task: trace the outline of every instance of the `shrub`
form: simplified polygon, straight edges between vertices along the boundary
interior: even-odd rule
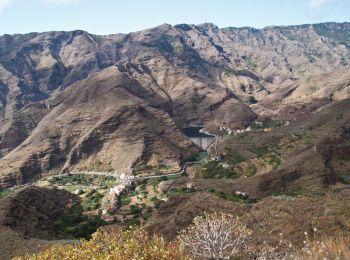
[[[198,161],[202,159],[203,155],[199,153],[191,152],[192,153],[188,156],[186,161],[189,162],[194,162]]]
[[[234,165],[243,161],[244,161],[244,159],[242,155],[240,153],[233,149],[228,149],[225,156],[224,157],[224,161],[232,165]]]
[[[131,219],[127,219],[124,221],[124,225],[127,227],[133,226],[137,226],[140,225],[140,220],[137,218],[129,218]]]
[[[211,161],[206,164],[204,169],[202,172],[202,177],[205,179],[211,179],[216,178],[214,179],[227,178],[238,178],[240,175],[232,170],[233,169],[227,169],[222,166],[219,161]]]
[[[241,250],[242,250],[246,239],[250,233],[250,232],[246,226],[240,222],[240,220],[232,215],[224,213],[206,213],[205,215],[194,218],[193,225],[187,228],[180,233],[179,238],[184,244],[186,248],[193,256],[201,258],[220,259],[229,259],[235,255]]]
[[[273,170],[276,170],[279,166],[281,163],[282,162],[280,157],[279,156],[274,154],[271,159],[271,164],[273,168]]]
[[[319,237],[311,241],[308,236],[307,232],[305,232],[304,246],[301,248],[294,247],[290,241],[283,239],[282,233],[280,242],[276,245],[272,246],[265,242],[258,246],[250,246],[248,249],[248,254],[250,257],[250,259],[257,259],[261,260],[266,259],[277,260],[281,259],[290,260],[300,260],[298,259],[307,260],[337,260],[350,259],[350,241],[349,237],[339,234],[334,237],[325,236]],[[316,228],[314,235],[316,238]]]
[[[77,244],[56,245],[51,247],[40,253],[17,258],[18,259],[34,260],[49,259],[77,259],[75,260],[92,259],[100,260],[109,259],[142,259],[157,260],[155,259],[174,260],[181,259],[185,260],[189,258],[179,246],[178,242],[167,242],[161,237],[156,235],[150,236],[143,230],[139,229],[133,229],[121,232],[107,233],[100,229],[92,236],[92,239],[88,241],[84,240]]]
[[[155,196],[151,198],[152,203],[153,201],[154,208],[158,209],[160,206],[162,202],[162,201]]]
[[[213,190],[215,191],[209,191],[218,197],[225,200],[233,201],[243,203],[252,203],[256,201],[254,199],[250,199],[247,195],[243,195],[229,194],[222,191],[217,191]]]
[[[256,154],[258,158],[259,158],[267,154],[268,152],[269,154],[269,149],[268,145],[263,145],[256,147],[252,147],[250,150]]]
[[[100,206],[101,199],[103,198],[103,195],[98,192],[94,189],[93,189],[86,195],[86,199],[83,202],[83,206],[85,210],[95,210],[99,208]]]
[[[261,130],[259,129],[269,128],[273,128],[280,127],[284,125],[284,122],[279,121],[275,121],[269,118],[268,118],[261,122],[262,123],[255,122],[251,124],[251,128],[254,129]]]
[[[196,191],[197,190],[193,187],[191,188],[184,187],[180,188],[173,188],[169,189],[169,190],[167,194],[169,195],[167,196],[171,196],[183,193],[184,194],[188,193],[192,193]]]
[[[119,203],[121,207],[127,205],[129,205],[131,201],[131,198],[127,195],[129,194],[121,194],[119,197]]]
[[[325,236],[317,240],[311,241],[307,238],[307,234],[304,243],[304,247],[302,248],[300,253],[295,256],[295,259],[302,259],[309,260],[320,259],[324,260],[339,259],[350,259],[350,238],[341,234],[334,237]]]
[[[142,208],[140,208],[136,205],[131,205],[130,208],[131,214],[137,215],[141,214],[142,210]]]
[[[116,180],[114,177],[110,176],[85,175],[83,175],[85,174],[72,174],[74,175],[56,176],[51,178],[53,179],[49,179],[49,183],[53,185],[66,185],[69,183],[75,185],[77,185],[90,186],[91,184],[99,186],[104,188],[105,189],[109,187],[111,187],[115,184]]]
[[[82,213],[84,208],[78,203],[72,206],[59,220],[55,222],[55,228],[56,232],[66,238],[83,238],[87,239],[91,237],[91,234],[95,232],[97,228],[105,224],[106,223],[97,216],[92,218],[85,217]]]
[[[257,171],[257,169],[255,165],[251,163],[249,163],[248,166],[248,176],[253,176]]]
[[[12,191],[9,189],[3,189],[5,190],[1,190],[0,193],[0,198],[2,198],[6,197],[11,194]]]

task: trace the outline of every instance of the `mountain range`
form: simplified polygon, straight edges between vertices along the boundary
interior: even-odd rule
[[[316,111],[346,103],[350,96],[350,23],[328,23],[292,26],[276,26],[258,29],[248,27],[238,28],[219,28],[212,23],[198,25],[182,24],[173,26],[166,24],[139,32],[99,36],[83,31],[32,33],[0,36],[0,189],[31,182],[44,174],[83,170],[112,171],[129,174],[156,164],[160,161],[172,169],[179,169],[191,154],[199,150],[180,130],[189,126],[202,126],[213,133],[223,126],[232,129],[244,129],[257,120],[268,119],[296,122],[303,120]]]

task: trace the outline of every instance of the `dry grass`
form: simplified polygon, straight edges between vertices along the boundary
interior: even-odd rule
[[[301,259],[310,260],[330,260],[336,259],[341,260],[346,259],[350,259],[350,238],[342,234],[333,237],[325,236],[318,240],[310,241],[306,240],[299,256]]]

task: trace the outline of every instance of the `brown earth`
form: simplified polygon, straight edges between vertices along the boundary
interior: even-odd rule
[[[161,162],[170,170],[176,169],[198,149],[181,132],[182,126],[201,125],[214,132],[223,125],[233,129],[246,127],[254,121],[270,117],[277,120],[290,121],[288,125],[274,128],[269,132],[252,132],[234,137],[226,137],[220,145],[221,154],[227,155],[230,148],[239,151],[247,161],[254,160],[257,168],[262,159],[256,157],[251,148],[266,144],[271,145],[281,161],[275,168],[262,165],[255,175],[236,179],[216,179],[184,178],[172,182],[172,188],[182,188],[192,181],[197,189],[195,193],[175,195],[165,202],[147,224],[148,230],[161,233],[168,239],[174,238],[178,231],[190,224],[194,217],[206,211],[224,211],[240,216],[254,232],[251,243],[258,244],[263,240],[278,241],[280,232],[297,243],[302,240],[304,231],[311,232],[315,226],[321,233],[350,232],[349,188],[350,86],[349,58],[350,54],[350,23],[327,23],[323,24],[264,28],[260,30],[252,28],[219,28],[212,24],[171,26],[166,24],[140,32],[103,36],[93,35],[83,31],[35,33],[23,35],[5,35],[0,37],[0,189],[31,182],[43,175],[74,170],[112,171],[130,174]],[[30,187],[0,201],[1,259],[20,253],[34,251],[48,239],[54,238],[53,223],[74,197],[67,192]],[[244,192],[251,198],[247,204],[223,200],[208,190],[232,194],[238,191]]]
[[[163,203],[157,213],[153,215],[147,227],[149,231],[162,233],[169,240],[176,237],[177,233],[192,222],[193,217],[200,215],[207,211],[224,211],[240,217],[254,231],[250,242],[255,246],[265,240],[275,244],[280,238],[279,233],[283,233],[284,237],[296,244],[301,244],[304,237],[304,231],[314,236],[314,228],[317,228],[317,237],[321,234],[333,235],[339,232],[350,235],[350,213],[349,209],[350,183],[349,167],[350,159],[349,126],[350,118],[349,100],[345,100],[315,111],[307,117],[302,117],[300,121],[265,134],[251,132],[245,136],[238,137],[234,143],[229,139],[224,139],[223,149],[234,148],[242,154],[247,154],[251,146],[242,144],[252,144],[274,143],[276,151],[283,160],[277,169],[261,174],[235,179],[202,179],[191,173],[189,178],[183,178],[173,181],[170,188],[184,189],[189,182],[193,183],[196,189],[194,193],[173,195],[168,201]],[[247,204],[220,199],[216,194],[220,192],[230,195],[234,195],[236,191],[244,192],[250,199]],[[342,117],[337,116],[338,111],[342,111]]]
[[[73,202],[77,200],[76,196],[64,190],[57,190],[35,187],[31,187],[18,190],[7,197],[0,199],[0,234],[1,232],[0,244],[1,248],[0,253],[0,259],[10,259],[14,256],[37,251],[40,249],[53,243],[60,243],[60,241],[50,241],[56,238],[54,227],[54,222],[61,217],[67,208]]]
[[[197,192],[193,194],[181,195],[173,197],[162,205],[159,210],[152,218],[147,226],[148,231],[159,233],[170,240],[174,239],[181,230],[191,224],[194,217],[203,214],[204,212],[221,211],[232,214],[239,217],[253,232],[249,243],[256,245],[266,241],[272,244],[277,243],[280,239],[280,232],[284,237],[300,246],[304,237],[304,231],[313,234],[314,227],[318,230],[319,234],[326,234],[330,235],[335,234],[340,231],[346,233],[350,232],[350,216],[349,205],[350,189],[348,188],[339,192],[325,195],[304,196],[300,195],[294,197],[285,195],[281,196],[267,197],[256,203],[250,204],[245,204],[223,200],[209,193],[203,192]]]
[[[328,104],[349,97],[349,39],[346,33],[350,30],[349,23],[326,23],[312,25],[269,27],[260,30],[252,28],[219,28],[212,24],[171,26],[166,24],[140,32],[103,36],[93,35],[83,31],[34,33],[22,35],[5,35],[0,38],[0,145],[2,159],[0,161],[0,188],[28,182],[44,173],[75,169],[98,170],[112,170],[129,173],[146,165],[153,154],[161,154],[163,161],[171,167],[178,167],[186,157],[191,145],[181,133],[180,128],[190,125],[204,125],[207,129],[216,130],[221,124],[235,129],[247,126],[259,116],[269,115],[286,120],[297,120]]]

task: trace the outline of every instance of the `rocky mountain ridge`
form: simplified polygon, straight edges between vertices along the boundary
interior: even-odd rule
[[[8,187],[30,181],[44,173],[74,169],[100,169],[131,173],[135,167],[147,167],[148,162],[155,157],[170,167],[178,167],[190,153],[197,150],[181,132],[181,127],[200,124],[213,131],[223,125],[233,128],[244,128],[259,117],[264,116],[293,120],[333,102],[350,97],[350,23],[326,23],[312,25],[269,27],[260,30],[252,28],[219,28],[213,24],[191,25],[184,24],[172,26],[167,24],[135,33],[98,36],[83,31],[34,33],[22,35],[5,35],[0,37],[0,147],[2,155],[0,162],[0,188]]]

